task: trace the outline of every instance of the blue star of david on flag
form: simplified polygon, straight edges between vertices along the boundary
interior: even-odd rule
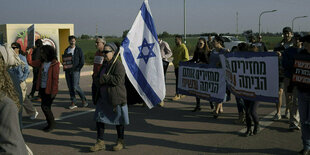
[[[140,52],[137,58],[137,59],[141,59],[141,58],[145,61],[146,65],[147,63],[149,59],[149,58],[153,57],[157,57],[156,56],[153,50],[152,50],[155,44],[156,43],[148,43],[146,39],[144,38],[141,46],[138,47],[138,48]],[[146,55],[144,54],[145,52],[146,54]]]

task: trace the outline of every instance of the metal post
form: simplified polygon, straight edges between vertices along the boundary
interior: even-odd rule
[[[298,19],[299,18],[305,18],[309,16],[296,16],[298,17],[294,17],[292,21],[292,30],[294,33],[294,20]]]
[[[236,35],[238,35],[238,12],[236,12]]]
[[[259,27],[258,34],[260,35],[261,19],[261,16],[266,13],[269,13],[277,11],[278,10],[272,10],[270,11],[264,11],[260,13],[259,18]]]

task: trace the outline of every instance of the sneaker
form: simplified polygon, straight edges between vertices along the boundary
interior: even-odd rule
[[[89,104],[85,101],[84,103],[83,101],[83,107],[87,107],[88,105]]]
[[[174,95],[176,96],[172,98],[173,101],[177,101],[177,100],[181,99],[181,96],[177,94],[178,95]]]
[[[300,130],[300,127],[299,126],[294,124],[290,124],[289,127],[290,130]]]
[[[73,104],[74,105],[70,105],[69,108],[70,109],[72,110],[73,109],[77,108],[77,106]]]
[[[185,98],[187,96],[185,95],[180,95],[180,98]]]
[[[281,118],[281,114],[275,114],[273,118],[273,120],[280,120]]]
[[[35,114],[30,117],[31,121],[32,120],[36,119],[39,113],[36,111]]]

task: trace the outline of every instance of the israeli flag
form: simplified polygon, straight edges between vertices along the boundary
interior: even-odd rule
[[[156,105],[160,103],[165,97],[165,92],[166,92],[162,60],[157,35],[150,8],[148,4],[148,0],[145,0],[142,5],[138,14],[132,26],[125,39],[124,39],[120,48],[120,54],[128,77],[132,84],[149,108],[151,108]]]

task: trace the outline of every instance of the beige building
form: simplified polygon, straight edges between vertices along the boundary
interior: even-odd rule
[[[61,56],[66,48],[69,46],[68,40],[68,36],[73,35],[74,35],[74,24],[2,24],[4,25],[0,25],[0,42],[1,44],[6,43],[10,44],[14,42],[18,42],[21,46],[23,51],[25,51],[28,45],[29,40],[28,39],[28,28],[32,26],[34,27],[35,37],[34,39],[42,39],[44,45],[50,45],[54,47],[57,51],[57,56],[59,60],[61,60]]]

